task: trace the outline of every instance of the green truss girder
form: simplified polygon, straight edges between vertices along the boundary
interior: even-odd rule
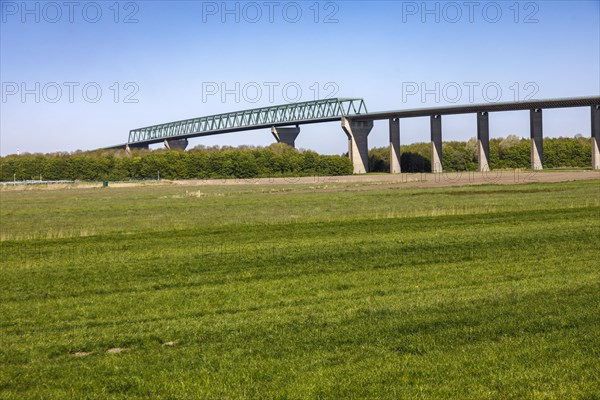
[[[228,131],[248,129],[286,124],[298,124],[325,121],[338,118],[368,113],[363,98],[333,98],[267,107],[196,118],[173,122],[130,130],[128,144],[156,142],[166,139],[206,135],[223,131]]]

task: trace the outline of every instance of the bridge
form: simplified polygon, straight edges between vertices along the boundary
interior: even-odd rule
[[[212,135],[240,131],[269,128],[273,128],[273,133],[278,140],[294,146],[294,142],[298,133],[293,134],[295,128],[276,129],[282,126],[338,121],[342,117],[367,113],[366,106],[363,99],[355,98],[350,99],[340,98],[330,98],[332,99],[319,100],[253,109],[177,121],[130,130],[128,144],[115,146],[114,148],[123,148],[127,146],[131,148],[148,147],[149,144],[165,142],[166,147],[178,147],[187,146],[187,138]]]
[[[189,138],[241,131],[270,128],[276,140],[294,147],[301,125],[326,122],[339,121],[348,139],[348,155],[352,161],[354,174],[368,173],[368,136],[375,120],[389,120],[390,173],[400,173],[400,120],[405,118],[430,117],[431,166],[434,173],[443,172],[442,147],[442,115],[477,114],[478,168],[481,172],[489,170],[489,113],[522,110],[530,110],[531,168],[535,170],[543,169],[543,144],[542,113],[543,109],[581,107],[590,107],[591,117],[592,165],[593,169],[600,169],[600,96],[464,105],[378,112],[368,112],[364,100],[360,98],[335,98],[259,108],[166,123],[130,130],[128,143],[106,148],[115,149],[148,148],[149,144],[164,143],[168,149],[186,149]]]

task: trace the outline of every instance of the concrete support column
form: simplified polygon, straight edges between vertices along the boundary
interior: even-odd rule
[[[441,115],[433,115],[430,117],[431,141],[431,169],[433,173],[440,173],[443,171],[442,166],[442,124]]]
[[[535,170],[539,170],[543,169],[543,141],[542,118],[542,109],[531,109],[530,112],[530,127],[531,149],[531,169]]]
[[[395,174],[401,173],[401,164],[400,141],[400,118],[389,119],[390,150],[390,173]]]
[[[592,147],[592,165],[593,169],[600,169],[600,105],[596,105],[591,107],[591,125]]]
[[[184,138],[185,139],[166,139],[164,142],[165,147],[170,150],[184,150],[187,148],[188,144],[188,140]]]
[[[126,144],[126,145],[125,149],[128,154],[131,154],[131,150],[134,149],[144,149],[148,150],[149,149],[149,145],[147,144]]]
[[[295,141],[300,131],[299,125],[295,127],[271,127],[271,131],[278,143],[284,143],[292,147],[295,147]]]
[[[486,112],[477,112],[477,128],[478,150],[478,170],[481,172],[488,171],[490,170],[489,165],[489,114]]]
[[[361,121],[351,120],[343,116],[341,120],[342,127],[349,139],[349,156],[353,164],[353,174],[360,174],[368,172],[368,142],[367,137],[373,127],[373,120],[365,120]]]

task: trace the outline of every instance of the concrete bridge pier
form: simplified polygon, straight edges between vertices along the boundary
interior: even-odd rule
[[[440,173],[443,171],[442,166],[442,122],[441,115],[433,115],[430,117],[431,151],[431,167],[432,173]]]
[[[367,137],[373,127],[373,120],[361,120],[363,121],[350,120],[343,116],[341,120],[342,127],[348,137],[349,151],[349,156],[353,164],[353,174],[360,174],[368,172],[368,142]]]
[[[147,144],[126,144],[125,149],[128,154],[131,154],[131,150],[134,149],[143,149],[147,150],[149,149],[149,145]]]
[[[531,149],[531,170],[543,170],[543,141],[542,118],[542,109],[532,109],[530,112],[530,127]]]
[[[272,126],[271,131],[278,143],[284,143],[292,147],[295,147],[295,140],[299,134],[300,130],[299,126],[293,127],[278,127]]]
[[[591,107],[591,119],[592,153],[592,165],[593,169],[600,169],[600,105],[596,105]]]
[[[401,173],[401,163],[400,140],[400,118],[393,118],[389,120],[390,149],[390,174],[396,174]]]
[[[478,170],[481,172],[490,171],[489,164],[489,114],[486,112],[477,112],[477,128],[478,150]]]
[[[170,150],[184,150],[187,148],[188,144],[188,140],[184,138],[185,139],[166,139],[164,142],[165,147]]]

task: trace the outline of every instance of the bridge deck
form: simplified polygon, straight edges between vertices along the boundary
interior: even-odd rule
[[[483,112],[496,112],[538,109],[561,108],[579,107],[596,105],[600,105],[600,96],[593,96],[591,97],[584,97],[538,100],[532,100],[517,102],[505,102],[478,104],[412,109],[369,113],[358,116],[350,116],[349,119],[364,120],[377,120],[397,118],[402,118],[423,117],[437,115],[465,114]]]

